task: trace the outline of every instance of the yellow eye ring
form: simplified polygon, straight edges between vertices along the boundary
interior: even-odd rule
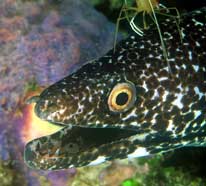
[[[114,112],[122,112],[126,111],[132,107],[133,106],[136,99],[136,90],[134,84],[129,82],[130,83],[126,82],[128,83],[119,83],[116,85],[114,87],[110,93],[109,97],[108,98],[108,105],[110,110]]]

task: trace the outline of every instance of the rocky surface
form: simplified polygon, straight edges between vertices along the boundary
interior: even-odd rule
[[[115,26],[111,23],[101,14],[97,12],[87,0],[75,0],[55,1],[49,1],[39,0],[35,1],[17,0],[0,0],[0,118],[0,159],[5,162],[9,162],[1,170],[5,168],[8,180],[3,183],[10,183],[15,186],[17,182],[27,185],[66,185],[76,172],[73,170],[69,170],[56,172],[38,171],[33,171],[26,167],[23,161],[23,148],[25,143],[22,139],[21,134],[21,130],[25,129],[25,115],[22,111],[25,106],[25,98],[29,89],[28,87],[32,88],[31,84],[40,87],[45,87],[57,81],[72,72],[85,62],[101,56],[113,46],[113,35]],[[18,172],[20,176],[14,179],[14,172]]]

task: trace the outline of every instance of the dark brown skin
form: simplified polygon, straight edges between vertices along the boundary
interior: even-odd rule
[[[167,20],[160,24],[169,59],[167,64],[164,57],[161,49],[161,45],[156,27],[145,32],[143,38],[136,35],[131,36],[121,42],[117,47],[114,54],[112,49],[104,56],[98,60],[89,63],[82,67],[76,72],[66,77],[48,88],[41,93],[37,101],[35,109],[37,115],[44,120],[65,126],[65,128],[52,135],[33,140],[26,145],[25,154],[25,161],[31,168],[53,170],[90,165],[117,158],[137,157],[171,150],[185,146],[205,146],[206,125],[206,8],[199,10],[182,17],[181,25],[183,39],[182,42],[174,20]],[[129,95],[131,92],[131,100]]]

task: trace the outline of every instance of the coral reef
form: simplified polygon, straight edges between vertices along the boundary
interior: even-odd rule
[[[121,183],[121,186],[146,186],[150,185],[155,186],[179,186],[177,185],[186,186],[199,186],[204,185],[206,180],[196,177],[190,175],[189,172],[182,171],[181,169],[177,169],[174,167],[168,167],[162,166],[162,164],[165,160],[164,161],[164,156],[156,156],[150,159],[146,158],[142,158],[138,159],[138,162],[139,166],[143,166],[147,165],[148,169],[148,171],[144,172],[137,172],[132,178],[128,179]]]
[[[46,1],[42,0],[34,1],[12,0],[2,0],[0,6],[0,114],[1,118],[0,125],[0,158],[3,162],[0,166],[1,185],[35,185],[64,185],[69,184],[72,180],[76,170],[68,170],[55,172],[30,170],[23,162],[23,149],[26,141],[31,138],[27,135],[31,134],[34,138],[36,134],[33,126],[28,124],[29,120],[27,112],[30,108],[26,106],[25,99],[31,91],[39,92],[41,87],[45,87],[67,75],[87,61],[99,57],[112,47],[113,43],[113,35],[115,26],[111,23],[101,14],[94,9],[88,1],[74,0],[66,0],[59,3],[52,1]],[[11,162],[11,166],[3,166],[6,161]],[[25,133],[28,138],[24,138]],[[18,172],[18,176],[13,172]]]
[[[80,186],[78,185],[85,186],[95,186],[99,185],[104,186],[119,186],[123,180],[127,179],[135,175],[136,170],[137,172],[137,167],[133,165],[127,160],[115,160],[117,161],[111,163],[109,162],[93,167],[86,167],[80,168],[77,170],[77,174],[71,186]]]
[[[146,186],[150,185],[155,186],[179,186],[177,185],[186,186],[203,186],[206,180],[195,176],[190,174],[190,172],[182,170],[181,168],[178,168],[171,165],[166,167],[164,164],[165,160],[165,156],[158,155],[160,156],[149,157],[127,160],[117,160],[111,163],[108,162],[94,167],[85,167],[77,169],[77,173],[75,176],[71,186],[75,186],[79,185],[84,186],[98,186],[96,185],[105,186]]]
[[[0,174],[1,186],[8,186],[19,185],[26,186],[26,180],[25,180],[22,178],[23,176],[22,172],[16,172],[14,168],[13,170],[12,162],[8,161],[0,161]]]
[[[1,105],[0,110],[9,111],[13,110],[18,102],[19,102],[17,94],[22,95],[25,83],[30,79],[35,79],[40,86],[45,86],[54,82],[60,79],[76,68],[78,67],[73,64],[79,64],[98,57],[104,54],[112,46],[113,38],[114,25],[108,22],[106,18],[97,12],[85,1],[66,1],[56,8],[52,7],[46,3],[41,2],[40,4],[33,2],[22,3],[21,1],[12,1],[4,0],[0,7],[2,15],[0,19],[0,46],[1,50],[0,65],[0,72],[1,84],[0,91]],[[100,47],[104,44],[104,48]]]

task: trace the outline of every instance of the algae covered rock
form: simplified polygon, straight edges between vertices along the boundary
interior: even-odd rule
[[[0,185],[3,186],[12,186],[17,185],[26,186],[26,180],[23,175],[22,172],[19,172],[14,169],[13,170],[13,165],[11,164],[14,164],[10,161],[0,161],[0,183],[1,181]]]
[[[150,185],[155,186],[204,186],[206,180],[203,178],[193,176],[195,175],[190,174],[190,171],[184,171],[183,169],[175,167],[175,166],[166,166],[164,165],[165,157],[160,155],[158,155],[151,158],[139,158],[135,164],[139,166],[137,167],[148,166],[147,171],[137,171],[135,175],[129,179],[127,179],[121,183],[121,186],[146,186]],[[174,165],[174,161],[173,164]]]

